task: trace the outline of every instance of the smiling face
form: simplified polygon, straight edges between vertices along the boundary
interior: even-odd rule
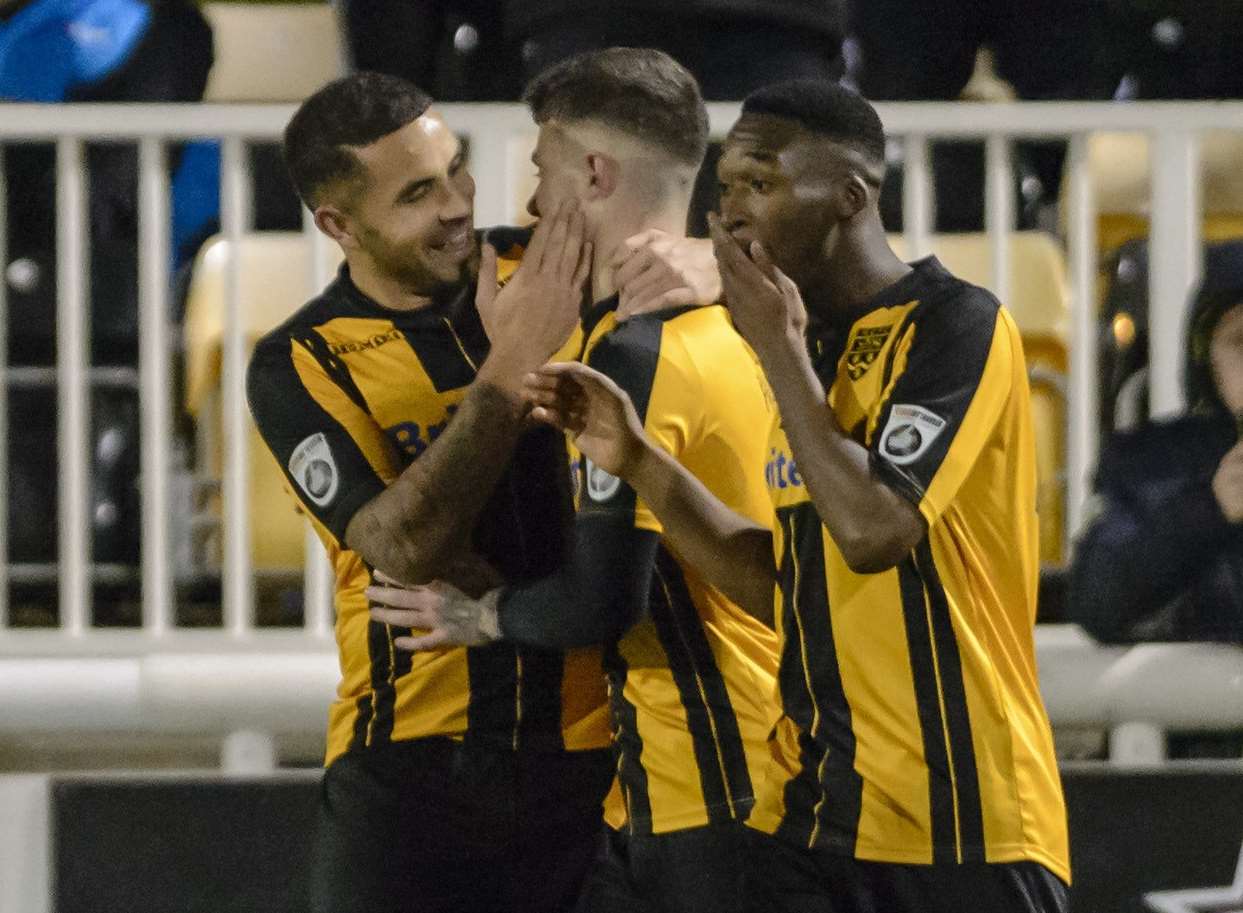
[[[338,191],[341,219],[351,237],[350,243],[368,257],[379,271],[398,280],[411,289],[425,295],[463,281],[476,252],[473,217],[474,182],[466,167],[461,143],[438,115],[430,112],[365,147],[353,149],[363,173]]]

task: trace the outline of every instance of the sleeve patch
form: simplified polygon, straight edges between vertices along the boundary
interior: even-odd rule
[[[621,488],[621,480],[603,469],[597,466],[590,460],[586,458],[585,463],[586,487],[588,496],[593,502],[600,503],[607,502],[617,494]]]
[[[290,474],[310,500],[319,507],[324,507],[331,503],[337,494],[340,482],[340,473],[325,434],[320,432],[303,439],[293,451],[288,466]]]
[[[880,439],[880,455],[896,465],[904,466],[916,463],[947,427],[947,421],[929,410],[916,405],[894,405]]]

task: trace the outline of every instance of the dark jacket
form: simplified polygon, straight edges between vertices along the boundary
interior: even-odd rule
[[[845,16],[844,0],[686,0],[673,4],[663,0],[508,0],[504,3],[506,34],[512,38],[536,35],[542,24],[551,19],[612,17],[635,11],[669,16],[674,13],[683,20],[701,17],[706,20],[726,18],[747,19],[805,29],[839,39],[843,33]]]
[[[1189,414],[1170,421],[1149,424],[1134,431],[1115,434],[1103,449],[1096,476],[1096,514],[1076,548],[1069,591],[1069,616],[1101,641],[1192,640],[1243,642],[1243,524],[1228,524],[1210,486],[1221,459],[1240,439],[1235,420],[1220,401],[1209,369],[1208,341],[1223,312],[1243,301],[1243,285],[1204,285],[1193,305],[1186,373]]]

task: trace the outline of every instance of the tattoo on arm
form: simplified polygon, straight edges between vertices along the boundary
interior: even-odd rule
[[[384,491],[357,511],[346,531],[346,544],[373,566],[405,584],[425,583],[443,574],[443,563],[468,546],[471,530],[509,462],[523,425],[521,406],[492,384],[476,379],[443,433]]]

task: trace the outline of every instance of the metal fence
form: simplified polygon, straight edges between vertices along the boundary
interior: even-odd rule
[[[233,252],[249,228],[253,190],[247,170],[246,143],[277,140],[293,109],[284,105],[0,105],[0,145],[27,142],[56,143],[56,368],[59,473],[58,629],[13,629],[6,604],[12,567],[0,526],[0,681],[14,684],[7,707],[0,705],[0,730],[50,716],[12,702],[51,695],[55,681],[67,689],[63,707],[88,695],[82,667],[52,668],[57,658],[110,656],[161,661],[184,655],[226,657],[259,652],[314,654],[323,665],[314,674],[316,702],[331,671],[331,573],[322,549],[308,531],[303,630],[264,630],[256,627],[246,441],[250,422],[243,389],[247,354],[236,252],[227,268],[222,367],[222,627],[188,631],[175,624],[170,525],[174,514],[170,444],[174,412],[170,349],[170,201],[166,151],[173,142],[214,138],[222,143],[221,230]],[[903,209],[907,252],[916,256],[930,251],[934,211],[928,144],[935,139],[981,139],[986,149],[985,223],[990,241],[993,291],[1005,302],[1009,294],[1009,233],[1015,225],[1013,143],[1026,139],[1066,139],[1069,143],[1065,238],[1072,289],[1067,440],[1067,526],[1072,532],[1081,521],[1093,470],[1099,418],[1096,339],[1097,215],[1088,160],[1088,136],[1099,130],[1147,133],[1153,142],[1150,246],[1150,402],[1153,415],[1176,414],[1182,407],[1181,377],[1184,304],[1200,270],[1199,136],[1206,130],[1243,130],[1243,104],[920,104],[880,105],[887,131],[904,147]],[[87,453],[90,417],[89,308],[86,143],[132,143],[139,148],[139,401],[141,405],[141,626],[127,630],[100,630],[93,626]],[[516,190],[524,176],[517,150],[534,131],[520,105],[443,105],[446,121],[469,138],[478,225],[504,223],[515,218]],[[307,297],[324,283],[329,252],[309,221],[304,228],[313,266],[306,278]],[[712,104],[712,131],[722,136],[738,113],[734,104]],[[5,187],[0,182],[0,262],[7,262],[7,240],[21,227],[3,225]],[[9,485],[4,449],[0,447],[0,517],[6,517]],[[0,384],[0,441],[17,431],[6,426],[7,384]],[[1108,719],[1113,711],[1088,712],[1075,700],[1074,719]],[[109,678],[103,674],[86,707],[105,701]],[[1233,692],[1243,689],[1243,661],[1234,653]],[[1243,726],[1243,698],[1224,714],[1234,725]],[[7,347],[0,337],[0,374],[12,380],[18,370],[3,363]],[[8,325],[4,283],[0,282],[0,335]],[[129,685],[131,713],[139,720],[145,705]],[[1187,693],[1184,701],[1193,717],[1199,695]],[[1043,640],[1066,646],[1061,636]]]

